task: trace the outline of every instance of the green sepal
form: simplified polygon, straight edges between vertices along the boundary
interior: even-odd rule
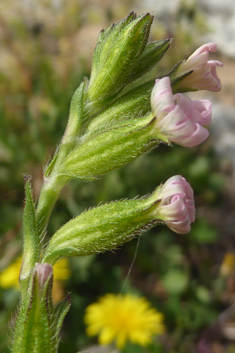
[[[58,304],[57,305],[55,309],[55,323],[56,327],[55,328],[57,337],[58,337],[63,324],[63,321],[70,308],[71,304],[71,298],[70,294],[67,294],[65,298]]]
[[[156,200],[151,197],[146,197],[141,199],[127,200],[118,201],[96,207],[85,212],[68,222],[57,231],[50,240],[44,254],[42,262],[47,262],[53,265],[60,257],[71,256],[83,256],[101,252],[108,250],[114,249],[129,241],[135,236],[152,227],[158,223],[156,206]]]
[[[167,142],[166,138],[158,131],[156,125],[156,119],[150,114],[149,116],[134,119],[129,122],[125,122],[117,127],[108,129],[96,135],[92,134],[85,135],[81,144],[69,154],[61,168],[60,173],[69,179],[79,178],[86,180],[91,180],[96,178],[101,175],[123,166],[135,159],[140,155],[154,147],[158,146],[159,142]]]
[[[182,83],[186,77],[187,78],[193,71],[194,70],[191,70],[185,73],[178,75],[177,73],[179,68],[181,64],[185,62],[186,61],[181,61],[174,67],[172,71],[167,74],[170,78],[172,90],[173,94],[180,93],[190,92],[194,92],[198,90],[189,87],[185,87],[181,85],[181,81]]]
[[[132,12],[116,24],[111,24],[106,30],[102,30],[99,35],[97,40],[97,44],[93,54],[92,62],[92,66],[91,77],[94,77],[97,73],[102,63],[103,56],[102,55],[104,52],[104,46],[110,45],[110,43],[114,42],[120,34],[121,30],[131,22],[136,19],[137,15],[133,12]]]
[[[162,40],[151,43],[147,45],[144,51],[137,62],[133,71],[132,75],[126,83],[132,82],[143,76],[153,68],[161,59],[169,48],[171,41],[171,39],[165,39],[167,40]]]
[[[53,283],[53,268],[48,264],[37,264],[31,273],[29,285],[27,292],[27,296],[25,298],[21,298],[20,307],[15,327],[12,351],[14,353],[57,353],[59,342],[59,333],[64,317],[68,311],[70,306],[70,300],[68,296],[63,302],[56,307],[54,307],[51,296]],[[40,275],[41,268],[45,273]]]
[[[53,169],[58,157],[58,148],[57,148],[52,159],[46,167],[44,167],[44,175],[46,178],[49,177]]]
[[[147,13],[137,18],[132,14],[124,20],[120,22],[109,31],[107,36],[104,34],[103,44],[101,40],[99,51],[97,48],[97,54],[94,55],[94,70],[92,69],[88,93],[90,101],[97,105],[101,104],[116,93],[120,92],[126,83],[130,82],[130,78],[133,73],[133,69],[138,61],[147,44],[150,28],[154,17]]]
[[[154,80],[151,80],[129,91],[120,97],[116,99],[113,103],[109,104],[103,111],[91,120],[87,125],[86,129],[86,133],[96,133],[99,131],[106,130],[117,126],[131,120],[131,119],[141,117],[146,115],[151,112],[150,99],[151,92],[153,88],[154,84]]]
[[[40,238],[37,229],[35,213],[35,209],[32,191],[29,178],[27,178],[25,184],[25,204],[23,216],[23,256],[22,265],[20,273],[20,284],[22,292],[25,293],[28,285],[30,273],[35,264],[38,260],[39,254]]]
[[[65,133],[63,137],[62,142],[63,143],[67,142],[68,143],[76,143],[76,141],[70,141],[72,140],[76,140],[76,138],[79,134],[82,124],[86,119],[86,110],[85,108],[87,99],[86,94],[86,90],[88,86],[89,82],[86,78],[84,80],[77,89],[74,94],[71,101],[69,116],[68,122]]]

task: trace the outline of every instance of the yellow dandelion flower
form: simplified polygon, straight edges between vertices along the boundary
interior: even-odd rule
[[[151,342],[154,335],[159,335],[165,333],[165,327],[163,324],[163,315],[150,306],[150,303],[144,298],[140,298],[130,295],[118,295],[108,294],[100,298],[98,302],[92,304],[87,307],[84,319],[87,326],[87,335],[92,336],[99,335],[99,343],[106,346],[115,340],[117,348],[123,348],[128,340],[129,341],[144,346]]]
[[[19,277],[21,266],[22,261],[22,257],[18,257],[14,262],[7,267],[7,268],[0,272],[0,287],[5,288],[3,289],[13,288],[17,290],[21,289],[20,288],[19,283]],[[69,265],[69,261],[66,259],[62,259],[56,263],[53,267],[54,281],[54,286],[57,280],[58,281],[63,281],[67,280],[70,276],[71,271],[70,270]]]
[[[54,279],[57,280],[64,281],[70,278],[71,272],[70,268],[69,267],[69,262],[67,258],[64,258],[59,261],[53,266],[53,271]]]
[[[223,260],[222,264],[220,268],[220,275],[221,275],[226,277],[230,275],[234,272],[235,268],[235,254],[231,253],[226,253]]]
[[[19,275],[21,267],[22,259],[23,258],[19,257],[11,264],[5,269],[4,270],[0,272],[0,287],[5,288],[3,289],[14,288],[17,290],[19,290],[20,286],[19,285]]]
[[[69,263],[68,259],[64,258],[59,261],[53,266],[53,270],[54,280],[52,294],[53,301],[55,304],[59,302],[64,298],[65,294],[65,288],[64,281],[68,279],[71,275],[71,271],[69,267]]]
[[[52,295],[53,303],[56,304],[63,300],[63,299],[65,296],[65,285],[63,281],[58,280],[54,280],[53,285],[52,291]]]

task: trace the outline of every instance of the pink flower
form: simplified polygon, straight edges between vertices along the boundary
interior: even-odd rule
[[[178,75],[183,75],[193,70],[193,72],[183,79],[180,83],[180,87],[213,91],[216,92],[221,90],[221,84],[220,80],[217,75],[216,68],[218,66],[222,67],[224,65],[220,61],[214,60],[208,61],[209,53],[212,52],[216,52],[217,48],[217,45],[213,43],[208,43],[198,48],[188,59],[180,65],[176,73],[178,77]]]
[[[212,109],[211,111],[211,102],[207,100],[199,100],[193,101],[186,96],[180,93],[173,95],[169,77],[165,77],[161,79],[157,79],[151,94],[151,105],[153,114],[156,118],[157,129],[166,136],[168,140],[176,143],[182,146],[190,147],[195,146],[205,141],[209,135],[208,130],[202,125],[209,125],[211,122]]]
[[[159,215],[158,213],[159,218],[163,220],[170,229],[177,233],[182,234],[188,233],[191,229],[191,224],[195,219],[195,213],[194,196],[193,191],[189,183],[180,175],[176,175],[168,179],[164,184],[160,190],[158,195],[158,199],[160,202],[158,209]]]

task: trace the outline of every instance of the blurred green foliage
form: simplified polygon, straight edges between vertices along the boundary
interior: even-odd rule
[[[85,307],[101,295],[110,292],[131,291],[147,296],[165,316],[165,322],[168,329],[166,337],[148,347],[146,353],[161,352],[180,353],[193,352],[202,335],[202,331],[218,320],[218,316],[230,300],[222,298],[228,289],[227,281],[219,276],[219,266],[226,248],[222,248],[219,239],[222,228],[213,215],[221,208],[225,198],[225,179],[213,150],[211,139],[199,147],[188,149],[177,146],[172,147],[162,146],[141,157],[122,169],[111,173],[92,183],[75,181],[65,187],[53,213],[49,226],[48,235],[50,235],[69,219],[87,208],[103,202],[150,193],[159,184],[174,174],[181,174],[189,181],[195,192],[197,211],[197,219],[190,234],[183,236],[176,235],[161,225],[113,253],[109,253],[83,258],[74,258],[70,261],[72,275],[67,284],[67,290],[72,293],[72,308],[66,318],[62,333],[60,352],[70,353],[83,349],[93,343],[85,335],[83,316]],[[81,0],[54,1],[44,0],[35,0],[31,3],[0,0],[0,92],[1,96],[0,109],[1,118],[0,129],[0,237],[0,270],[8,266],[22,249],[21,224],[24,197],[23,174],[32,175],[33,190],[37,201],[42,180],[42,167],[50,159],[63,134],[66,124],[71,96],[85,75],[89,76],[92,54],[98,34],[101,29],[125,16],[132,8],[133,1],[118,1],[114,4],[104,1],[93,2]],[[184,1],[178,13],[173,35],[175,40],[169,55],[165,56],[161,67],[164,71],[186,57],[195,46],[195,35],[202,30],[206,30],[201,14]],[[9,352],[6,332],[10,334],[7,323],[14,322],[14,314],[19,296],[13,289],[6,290],[0,289],[0,352]],[[151,39],[162,39],[168,36],[167,29],[156,24]],[[138,347],[126,346],[125,353],[138,352]],[[136,260],[129,275],[129,269],[137,252]],[[185,24],[189,24],[191,32]]]

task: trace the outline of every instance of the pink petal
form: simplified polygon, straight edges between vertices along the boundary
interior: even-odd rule
[[[192,115],[193,107],[193,102],[190,98],[183,94],[179,93],[178,93],[174,95],[174,99],[175,99],[177,104],[181,107],[182,111],[184,112],[186,116],[190,116]]]
[[[158,116],[168,112],[172,110],[175,107],[172,91],[169,76],[168,78],[167,76],[163,78],[155,81],[155,85],[152,91],[151,96],[151,105],[154,116]]]
[[[42,264],[40,263],[36,263],[35,270],[35,271],[37,275],[38,280],[40,288],[42,288],[49,278],[50,277],[53,275],[53,267],[47,263]]]
[[[169,221],[171,220],[175,221],[173,220],[184,218],[187,213],[187,209],[185,204],[183,200],[184,199],[184,195],[174,195],[171,199],[171,203],[167,205],[161,206],[164,207],[164,211],[167,215],[168,214],[170,215],[167,217]]]
[[[195,132],[189,136],[184,137],[186,138],[176,139],[172,139],[172,141],[182,146],[187,147],[193,147],[198,145],[205,141],[208,137],[209,135],[209,131],[205,128],[202,126],[198,124],[195,124],[196,128]]]
[[[193,191],[189,183],[181,176],[177,175],[168,179],[166,183],[162,187],[159,194],[159,198],[162,198],[160,203],[159,210],[162,215],[164,220],[169,228],[178,233],[183,234],[189,232],[191,228],[190,223],[194,221],[195,217],[195,209],[194,202]]]
[[[198,121],[196,121],[202,125],[207,125],[211,124],[212,112],[212,104],[209,100],[203,99],[204,100],[199,100],[193,101],[193,108],[199,112],[200,114],[200,120]]]
[[[214,60],[208,60],[209,54],[211,52],[216,52],[218,46],[214,43],[208,43],[198,48],[187,60],[181,64],[178,68],[177,74],[182,75],[188,72],[193,71],[190,75],[186,77],[180,84],[182,88],[184,87],[198,89],[205,89],[216,92],[221,90],[221,84],[216,72],[216,67],[218,66],[222,67],[224,65],[220,61]]]
[[[207,43],[203,45],[198,48],[190,57],[190,58],[195,56],[199,56],[201,53],[208,52],[216,52],[217,50],[217,45],[214,43]]]
[[[185,218],[179,221],[170,222],[166,222],[167,225],[170,229],[179,234],[185,234],[189,232],[190,232],[191,228],[191,223],[188,217],[186,216]]]
[[[207,62],[207,66],[212,68],[213,67],[220,66],[218,67],[222,67],[225,65],[223,63],[217,60],[210,60],[208,61]]]

